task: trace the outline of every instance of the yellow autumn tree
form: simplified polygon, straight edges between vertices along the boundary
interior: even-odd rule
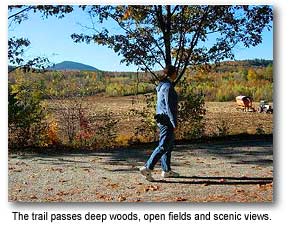
[[[250,68],[248,71],[247,78],[249,81],[256,80],[258,79],[258,75],[254,69]]]

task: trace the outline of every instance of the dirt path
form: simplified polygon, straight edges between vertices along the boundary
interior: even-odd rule
[[[236,141],[200,144],[177,145],[173,155],[172,167],[181,174],[181,178],[174,178],[164,179],[160,177],[160,166],[156,168],[153,175],[156,181],[148,182],[139,174],[138,169],[144,162],[153,148],[123,149],[108,152],[80,153],[59,155],[9,155],[9,201],[42,202],[52,201],[69,202],[172,202],[180,201],[189,202],[271,202],[273,198],[273,149],[272,140],[252,140],[250,141]]]

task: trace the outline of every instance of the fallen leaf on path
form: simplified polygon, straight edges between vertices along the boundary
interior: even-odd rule
[[[125,201],[126,199],[127,198],[123,196],[119,196],[118,199],[119,202]]]
[[[60,202],[65,200],[61,197],[59,196],[54,196],[52,197],[48,197],[44,199],[44,201],[51,202],[56,202],[54,201]]]
[[[137,187],[133,186],[129,186],[126,188],[131,189],[135,189]]]
[[[245,193],[245,190],[241,189],[238,189],[234,192],[239,193]]]
[[[53,171],[57,171],[61,173],[65,172],[64,171],[63,168],[55,167],[53,167],[49,170]]]
[[[22,169],[14,169],[13,172],[22,172]]]
[[[101,160],[101,158],[93,158],[95,159],[91,159],[90,162],[98,162],[96,161]]]
[[[31,195],[30,198],[31,199],[37,199],[39,198],[35,195]]]
[[[176,201],[186,201],[188,200],[182,197],[178,197],[177,196]]]
[[[111,188],[114,189],[119,187],[119,185],[115,183],[110,183],[112,184],[107,184],[106,186]]]
[[[262,184],[258,184],[259,189],[263,190],[267,190],[272,188],[273,187],[273,183],[266,183]]]
[[[37,177],[36,174],[31,174],[29,177],[33,179]]]
[[[59,182],[62,183],[68,182],[69,180],[60,179]]]
[[[156,185],[149,185],[144,187],[144,192],[151,191],[156,191],[160,189],[160,187]]]
[[[261,170],[264,169],[260,166],[252,166],[251,168],[254,169]]]
[[[14,163],[17,165],[23,165],[28,166],[28,164],[27,163],[18,161],[19,162]]]
[[[91,172],[91,168],[83,168],[83,171]]]
[[[110,201],[112,200],[112,197],[107,195],[99,195],[98,198],[103,200]]]
[[[64,196],[69,195],[69,192],[68,192],[61,191],[55,194],[58,196]]]

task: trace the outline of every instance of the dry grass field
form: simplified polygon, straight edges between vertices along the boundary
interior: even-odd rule
[[[218,128],[222,129],[226,128],[227,133],[231,135],[240,134],[256,134],[260,133],[271,134],[273,133],[273,115],[269,114],[254,112],[243,112],[242,110],[238,110],[235,102],[205,102],[206,114],[204,118],[205,124],[205,136],[213,136],[218,134]],[[133,133],[133,128],[137,126],[139,119],[135,116],[128,114],[129,110],[134,109],[141,110],[145,105],[144,95],[135,96],[107,97],[99,95],[96,96],[86,97],[78,100],[77,102],[82,104],[82,106],[88,116],[99,115],[101,116],[104,112],[108,111],[112,112],[112,118],[119,120],[118,125],[119,133]],[[53,108],[56,110],[72,105],[66,100],[54,100],[52,101],[48,101],[48,107]],[[258,103],[254,103],[254,107],[257,108]]]

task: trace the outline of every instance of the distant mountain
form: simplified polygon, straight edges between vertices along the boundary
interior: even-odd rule
[[[70,61],[63,61],[63,62],[56,64],[52,67],[49,68],[49,70],[69,71],[100,71],[96,68],[91,66],[76,62]]]

